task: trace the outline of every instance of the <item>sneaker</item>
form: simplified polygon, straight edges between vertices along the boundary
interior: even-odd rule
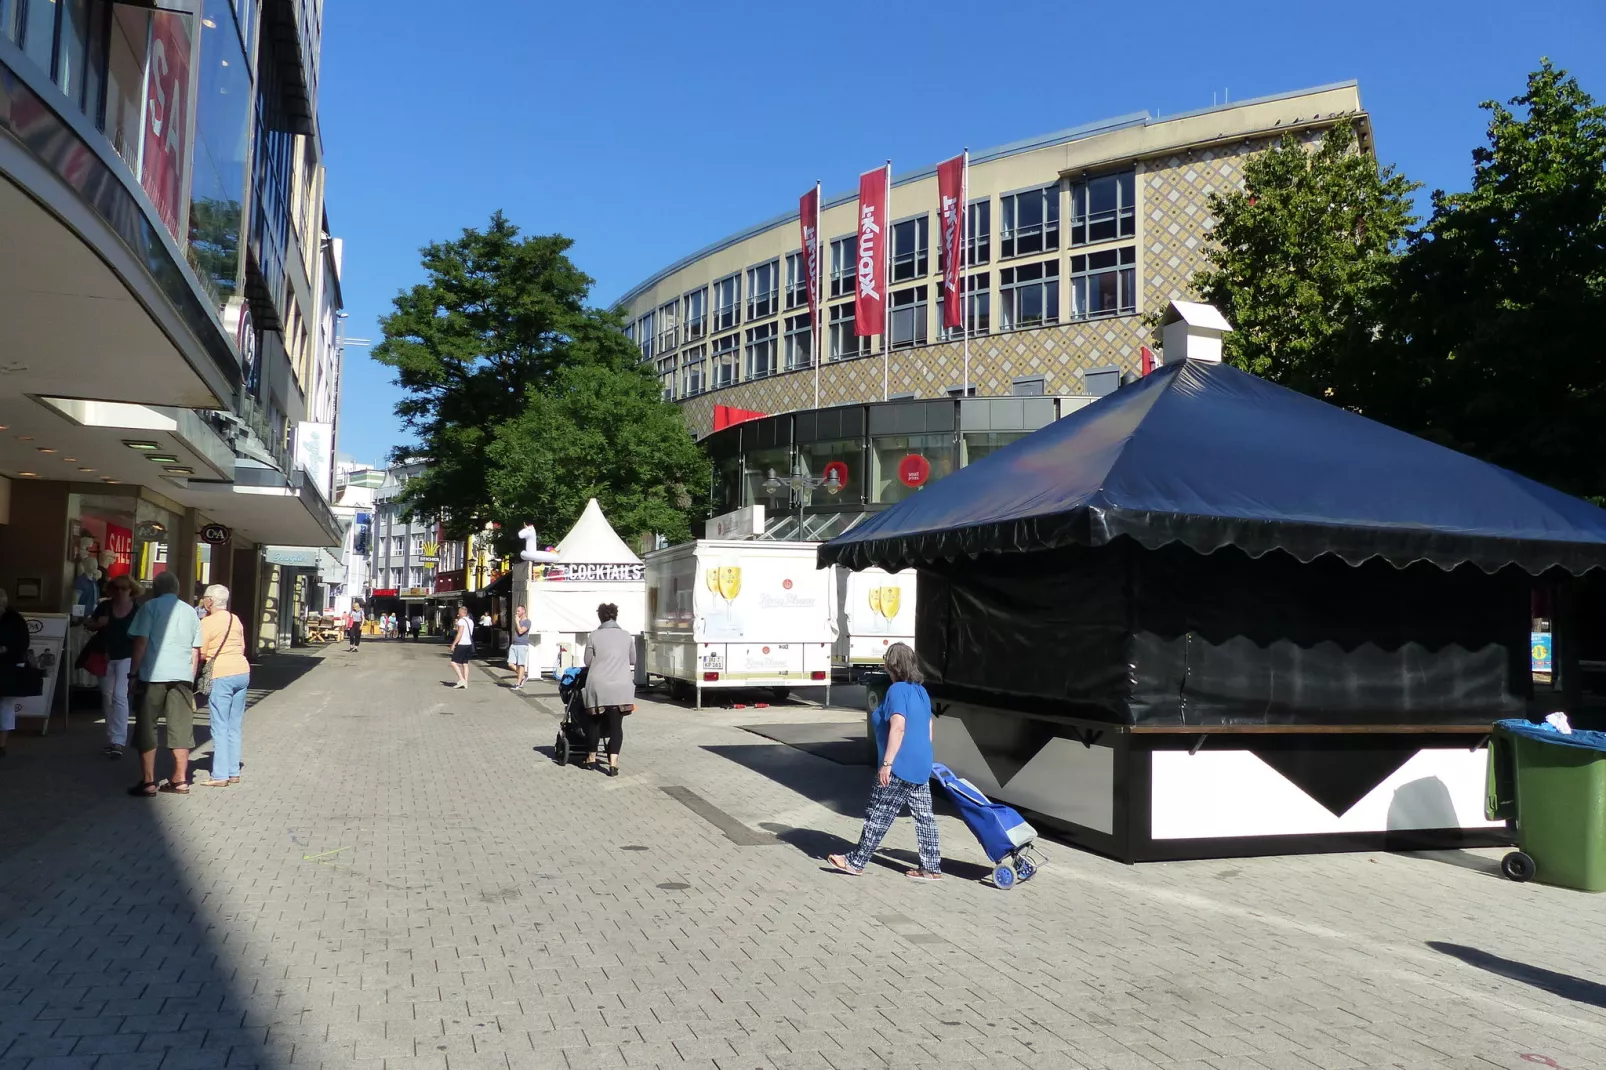
[[[462,682],[458,682],[453,685],[453,689],[466,689],[466,684]]]

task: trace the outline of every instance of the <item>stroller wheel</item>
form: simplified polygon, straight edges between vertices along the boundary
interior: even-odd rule
[[[569,764],[571,756],[571,750],[569,742],[564,732],[560,729],[557,735],[554,750],[554,761],[561,766]]]
[[[1016,882],[1016,872],[1007,865],[1000,865],[993,871],[995,886],[1003,890],[1012,889]]]
[[[1035,875],[1037,868],[1035,864],[1028,858],[1023,855],[1016,859],[1016,873],[1019,880],[1023,882],[1029,880]]]

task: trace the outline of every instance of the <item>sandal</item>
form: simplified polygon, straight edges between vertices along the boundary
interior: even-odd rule
[[[227,783],[231,785],[238,784],[242,781],[240,776],[233,776],[228,779]]]
[[[163,782],[157,790],[162,793],[168,793],[186,795],[190,794],[191,786],[189,782],[176,782],[169,780]]]
[[[921,881],[935,882],[943,880],[943,875],[939,872],[928,871],[917,868],[908,870],[905,874],[908,878]]]
[[[136,797],[153,797],[159,790],[155,782],[143,781],[127,789],[127,793],[131,796]]]
[[[829,865],[843,873],[854,876],[859,876],[863,874],[863,870],[854,868],[849,865],[845,856],[838,854],[828,856],[827,861]]]
[[[233,782],[227,779],[209,778],[205,780],[195,782],[196,786],[209,787],[227,787]]]

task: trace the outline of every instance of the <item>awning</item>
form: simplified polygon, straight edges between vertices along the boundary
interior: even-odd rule
[[[1556,566],[1575,573],[1606,566],[1606,511],[1540,483],[1217,363],[1189,361],[1169,365],[895,504],[820,548],[819,563],[896,570],[940,561],[1079,545],[1100,546],[1124,535],[1151,549],[1178,542],[1202,554],[1232,545],[1255,557],[1280,549],[1305,562],[1329,553],[1354,566],[1376,556],[1400,567],[1424,560],[1446,569],[1468,562],[1490,572],[1514,564],[1535,575]]]
[[[174,498],[203,512],[209,519],[232,529],[236,538],[249,542],[290,547],[340,547],[343,533],[332,511],[304,472],[298,471],[288,478],[276,469],[241,466],[235,468],[235,481],[229,484],[189,482],[184,489],[170,492]]]

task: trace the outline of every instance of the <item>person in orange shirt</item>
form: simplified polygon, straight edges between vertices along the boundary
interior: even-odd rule
[[[247,660],[244,625],[229,609],[229,590],[223,585],[211,585],[206,590],[201,603],[208,613],[201,623],[201,661],[212,666],[211,688],[208,704],[214,750],[210,778],[197,783],[206,787],[223,787],[239,783],[243,719],[248,690],[250,666]]]

